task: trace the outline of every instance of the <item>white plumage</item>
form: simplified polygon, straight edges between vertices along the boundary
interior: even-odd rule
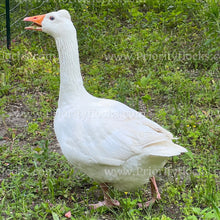
[[[134,110],[119,102],[106,99],[100,99],[89,95],[80,100],[77,99],[72,105],[58,108],[55,120],[55,131],[63,152],[67,159],[73,164],[82,170],[92,178],[99,182],[105,182],[110,183],[120,190],[129,191],[135,189],[148,181],[155,169],[157,170],[163,167],[168,157],[178,155],[186,150],[172,142],[172,134]],[[128,175],[129,171],[131,175]]]
[[[63,153],[70,163],[77,167],[99,183],[107,183],[120,190],[127,191],[133,190],[147,182],[149,178],[153,176],[156,171],[163,167],[169,157],[180,154],[188,150],[172,142],[173,136],[172,134],[157,124],[136,111],[117,101],[98,98],[91,95],[84,88],[80,70],[77,39],[75,29],[71,21],[69,13],[65,10],[46,14],[42,16],[40,22],[36,22],[36,16],[24,19],[27,21],[32,21],[42,27],[42,31],[52,35],[55,39],[59,55],[61,80],[60,85],[60,92],[58,106],[54,122],[55,132]],[[30,27],[26,29],[34,29]]]

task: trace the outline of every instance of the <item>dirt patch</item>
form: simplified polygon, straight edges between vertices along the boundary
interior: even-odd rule
[[[12,141],[13,137],[12,138],[12,133],[16,133],[15,134],[23,132],[27,124],[26,120],[24,116],[25,115],[23,110],[22,109],[22,105],[20,104],[14,104],[7,107],[7,113],[1,115],[0,120],[0,137],[1,137],[0,141],[0,145],[5,144],[6,144]]]
[[[62,155],[62,151],[60,147],[59,143],[58,143],[56,138],[54,134],[53,139],[53,140],[54,141],[50,142],[49,146],[48,146],[50,150],[58,153]]]
[[[4,144],[8,145],[12,145],[13,143],[13,139],[12,134],[18,135],[21,134],[20,136],[21,136],[27,132],[28,120],[30,120],[30,112],[27,107],[23,104],[19,103],[15,103],[8,106],[7,105],[6,113],[0,116],[0,145],[4,145]],[[48,138],[49,138],[49,149],[52,151],[62,154],[60,147],[57,141],[54,133],[52,128],[52,131]],[[19,138],[19,145],[22,146],[29,143],[30,145],[29,141],[22,138]]]

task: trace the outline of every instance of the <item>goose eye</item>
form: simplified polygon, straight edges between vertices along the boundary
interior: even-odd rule
[[[56,18],[52,16],[51,15],[49,19],[52,20],[54,20]]]

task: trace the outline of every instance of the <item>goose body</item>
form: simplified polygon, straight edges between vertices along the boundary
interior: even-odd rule
[[[45,15],[30,17],[23,19],[26,21],[31,21],[38,25],[38,29],[51,35],[55,38],[60,60],[60,89],[58,107],[54,121],[55,133],[63,153],[70,163],[78,168],[99,183],[107,183],[122,191],[129,191],[134,190],[146,183],[158,170],[164,166],[168,158],[182,153],[188,150],[172,142],[173,135],[156,123],[148,119],[143,115],[122,103],[113,100],[94,97],[85,90],[80,70],[77,38],[75,28],[72,23],[69,13],[65,10],[61,10],[56,12],[52,12]],[[31,26],[26,29],[36,29]],[[103,190],[105,195],[106,200],[105,190]]]
[[[55,119],[55,131],[63,153],[70,162],[98,182],[105,182],[109,183],[119,190],[128,191],[133,190],[147,182],[149,178],[157,171],[162,168],[170,156],[178,155],[185,150],[172,142],[172,134],[167,131],[160,126],[129,107],[119,102],[112,100],[95,98],[89,94],[83,98],[74,100],[72,105],[58,108]]]

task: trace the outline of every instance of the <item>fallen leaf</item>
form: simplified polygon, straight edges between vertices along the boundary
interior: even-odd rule
[[[71,211],[70,211],[66,213],[65,216],[65,217],[70,218],[71,216]]]

